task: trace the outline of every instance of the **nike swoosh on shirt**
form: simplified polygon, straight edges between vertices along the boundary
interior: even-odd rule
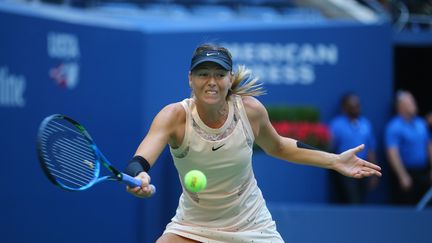
[[[213,151],[215,151],[219,149],[225,145],[226,144],[223,144],[215,148],[213,145],[212,150]]]

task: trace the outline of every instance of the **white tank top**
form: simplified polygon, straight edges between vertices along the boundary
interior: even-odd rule
[[[252,170],[252,149],[254,136],[240,96],[233,95],[228,99],[229,111],[227,119],[222,127],[215,129],[209,127],[199,118],[193,99],[186,99],[181,102],[186,112],[185,136],[181,145],[175,149],[169,147],[183,188],[176,214],[172,219],[165,232],[172,232],[189,238],[206,242],[241,242],[252,239],[269,239],[260,242],[283,242],[268,211]],[[189,171],[194,169],[202,171],[207,176],[207,188],[197,193],[192,193],[186,190],[183,184],[184,175]]]

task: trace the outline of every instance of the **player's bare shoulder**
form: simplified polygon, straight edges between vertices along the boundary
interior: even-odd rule
[[[259,133],[260,129],[260,127],[268,121],[268,115],[266,109],[262,103],[257,99],[255,97],[247,96],[243,96],[242,99],[249,122],[253,131],[255,137],[257,137]]]
[[[257,98],[250,96],[242,96],[242,99],[245,110],[250,121],[256,120],[263,116],[266,116],[266,110],[264,106]]]
[[[166,122],[168,126],[172,127],[184,124],[186,119],[186,114],[185,110],[182,105],[181,102],[175,102],[177,103],[172,103],[167,105],[161,110],[157,116],[157,117],[161,119],[158,120],[164,120],[161,122]]]
[[[158,121],[162,123],[165,130],[169,135],[169,143],[171,147],[178,147],[182,143],[185,133],[186,116],[186,112],[181,102],[176,102],[178,103],[173,103],[166,106],[161,110],[157,116]]]

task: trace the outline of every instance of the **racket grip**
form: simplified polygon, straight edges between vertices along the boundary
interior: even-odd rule
[[[122,178],[123,180],[128,186],[133,187],[140,187],[141,185],[141,181],[130,176],[124,173],[122,173]],[[150,186],[152,193],[151,193],[152,195],[156,193],[156,187],[154,185],[150,184],[149,186]]]

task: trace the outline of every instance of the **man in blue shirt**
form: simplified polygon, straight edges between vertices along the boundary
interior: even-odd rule
[[[399,91],[396,96],[396,105],[397,115],[391,119],[387,126],[385,136],[386,150],[389,162],[394,174],[392,186],[391,190],[394,203],[412,204],[416,204],[427,190],[431,184],[432,178],[432,172],[430,171],[432,160],[432,145],[425,120],[417,115],[417,107],[416,102],[412,94],[406,91]]]
[[[330,129],[332,137],[332,145],[331,143],[332,152],[339,153],[349,148],[364,144],[365,148],[356,155],[375,164],[376,162],[375,150],[376,146],[376,141],[374,136],[372,127],[368,119],[360,114],[360,101],[358,96],[351,92],[342,97],[341,104],[342,114],[334,118],[330,123]],[[365,203],[366,200],[368,184],[370,189],[377,185],[377,177],[368,181],[363,179],[357,180],[340,176],[335,173],[330,172],[330,177],[334,195],[332,197],[333,201],[337,203],[345,203],[356,204]]]

